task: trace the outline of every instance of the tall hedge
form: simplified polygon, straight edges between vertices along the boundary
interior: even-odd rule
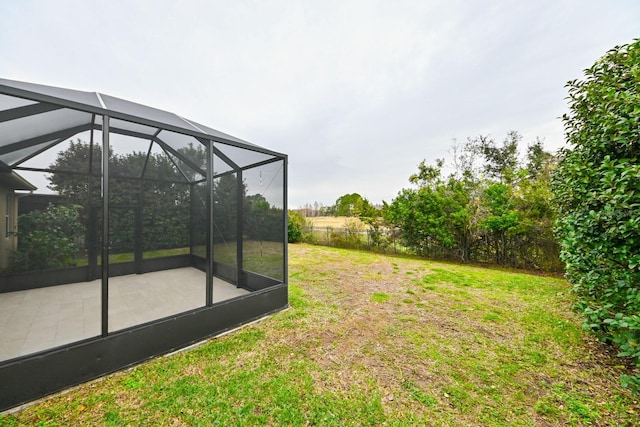
[[[80,248],[78,243],[82,238],[82,225],[79,219],[81,207],[77,205],[63,206],[56,206],[49,204],[45,210],[36,210],[19,216],[18,247],[13,256],[11,270],[15,272],[61,268],[75,265]]]
[[[640,38],[630,44],[617,47],[611,50],[586,71],[583,79],[571,81],[567,84],[570,111],[563,118],[569,148],[563,151],[553,181],[553,189],[558,206],[557,234],[561,244],[561,256],[566,265],[566,273],[579,297],[578,307],[585,316],[585,328],[595,332],[603,341],[618,345],[620,357],[629,357],[640,368],[640,163],[638,158],[640,151]],[[640,374],[623,376],[623,383],[640,391]]]

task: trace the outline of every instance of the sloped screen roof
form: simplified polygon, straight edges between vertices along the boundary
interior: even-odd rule
[[[96,92],[87,92],[4,79],[0,79],[0,166],[16,167],[26,160],[83,132],[102,129],[102,115],[108,115],[111,120],[109,132],[150,141],[158,145],[181,166],[192,169],[196,176],[201,174],[201,164],[188,156],[189,148],[195,146],[203,146],[203,141],[212,140],[217,144],[216,158],[224,162],[223,169],[234,169],[243,168],[259,162],[277,158],[284,158],[283,154],[274,152],[189,120],[176,114]]]

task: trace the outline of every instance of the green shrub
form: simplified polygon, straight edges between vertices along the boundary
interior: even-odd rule
[[[295,243],[303,241],[303,230],[306,225],[307,220],[303,215],[298,212],[294,211],[288,211],[288,243]]]
[[[18,248],[14,255],[11,270],[16,271],[27,271],[60,268],[75,265],[78,252],[80,247],[78,243],[84,234],[82,226],[79,220],[79,214],[81,207],[76,205],[66,206],[55,206],[50,204],[46,209],[34,211],[20,216],[18,220]]]
[[[619,346],[621,357],[629,357],[640,367],[640,246],[640,126],[640,39],[631,44],[614,48],[585,72],[585,80],[568,82],[570,113],[563,117],[567,138],[572,148],[563,151],[553,181],[553,187],[558,206],[557,234],[561,244],[561,256],[566,265],[566,273],[580,299],[576,307],[585,315],[584,328],[596,333],[603,341]],[[623,377],[624,384],[640,392],[640,375]]]

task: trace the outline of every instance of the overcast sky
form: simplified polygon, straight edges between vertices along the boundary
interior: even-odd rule
[[[358,192],[372,202],[391,201],[400,189],[409,186],[408,178],[423,158],[429,162],[448,155],[452,141],[489,133],[500,142],[511,129],[524,135],[524,146],[538,136],[545,139],[547,149],[554,151],[563,145],[562,113],[566,112],[566,81],[584,76],[582,71],[611,48],[640,37],[640,0],[576,1],[549,0],[479,1],[389,1],[292,1],[187,1],[0,0],[0,77],[88,91],[96,91],[167,110],[254,143],[289,155],[289,207],[294,208],[317,201],[328,206],[345,193]]]

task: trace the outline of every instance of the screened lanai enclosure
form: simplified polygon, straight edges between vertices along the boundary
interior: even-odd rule
[[[0,79],[0,411],[196,342],[287,307],[287,157],[168,112],[101,94]]]

